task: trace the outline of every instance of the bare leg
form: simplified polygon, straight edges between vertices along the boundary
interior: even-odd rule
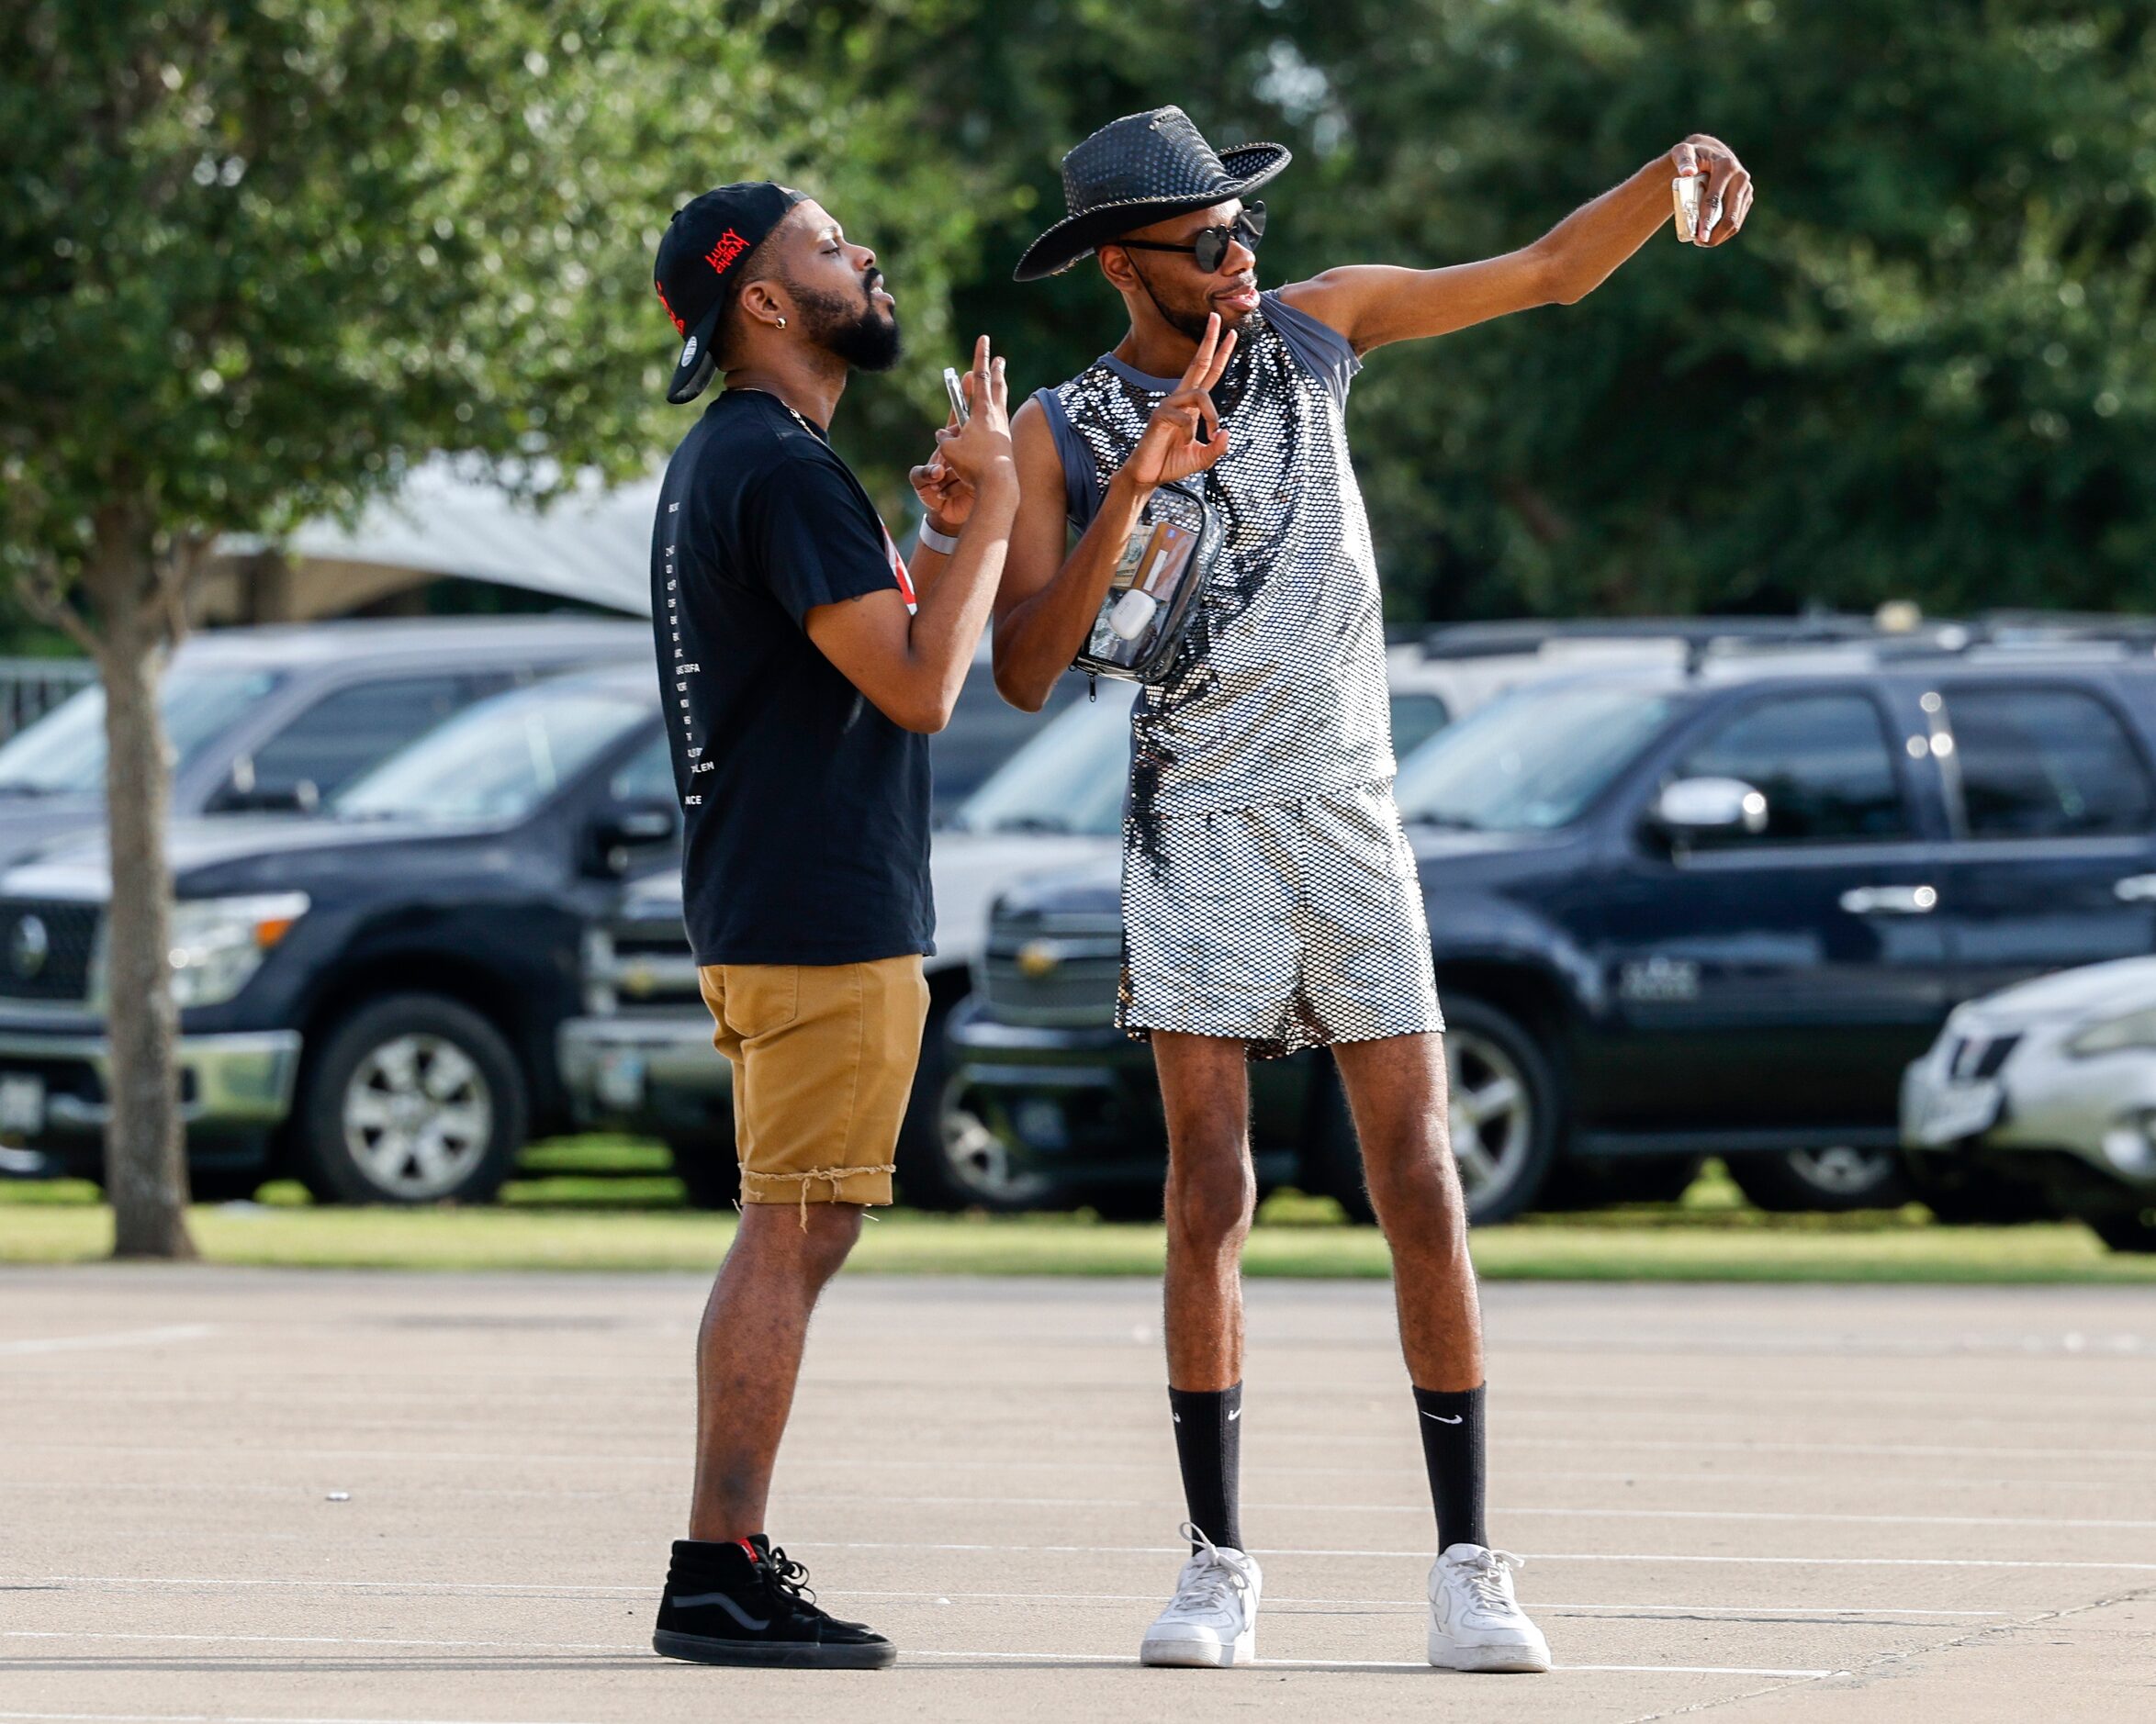
[[[1337,1045],[1332,1049],[1353,1113],[1372,1202],[1392,1253],[1401,1340],[1411,1381],[1424,1389],[1465,1392],[1484,1382],[1480,1320],[1473,1266],[1467,1251],[1465,1206],[1448,1138],[1446,1070],[1441,1036],[1427,1034]]]
[[[1170,1138],[1165,1203],[1167,1231],[1164,1326],[1170,1385],[1177,1390],[1221,1391],[1241,1381],[1244,1338],[1240,1259],[1255,1211],[1255,1183],[1248,1139],[1249,1103],[1246,1047],[1241,1040],[1156,1032],[1151,1036]]]
[[[801,1209],[792,1204],[748,1204],[706,1305],[698,1342],[698,1449],[689,1537],[702,1540],[736,1540],[763,1530],[771,1473],[795,1388],[811,1314],[824,1286],[845,1260],[861,1228],[861,1209],[854,1204],[811,1203],[803,1231]]]

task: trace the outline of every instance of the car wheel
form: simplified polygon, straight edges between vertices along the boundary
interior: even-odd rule
[[[945,1084],[940,1099],[935,1180],[938,1186],[952,1195],[945,1206],[1011,1213],[1067,1205],[1049,1176],[1023,1166],[1005,1142],[973,1103],[964,1080],[953,1078]]]
[[[2156,1208],[2113,1212],[2101,1216],[2084,1217],[2085,1223],[2111,1250],[2134,1254],[2156,1252]]]
[[[1540,1211],[1588,1210],[1618,1204],[1677,1203],[1690,1188],[1705,1164],[1701,1157],[1656,1155],[1589,1160],[1565,1159],[1551,1170],[1534,1203]]]
[[[740,1198],[740,1170],[736,1147],[733,1139],[677,1137],[667,1139],[676,1177],[681,1181],[687,1203],[697,1210],[718,1211],[732,1209]]]
[[[382,998],[362,1007],[329,1030],[303,1077],[294,1170],[319,1201],[354,1203],[417,1204],[447,1201],[477,1202],[491,1199],[508,1175],[526,1134],[525,1082],[507,1042],[486,1018],[457,1002],[432,995],[409,994]]]
[[[1555,1157],[1559,1126],[1558,1088],[1552,1066],[1532,1034],[1509,1014],[1473,998],[1448,999],[1443,1043],[1447,1065],[1450,1136],[1471,1226],[1508,1220],[1533,1203]],[[1330,1076],[1325,1120],[1318,1149],[1323,1165],[1316,1187],[1337,1198],[1352,1221],[1375,1221],[1344,1091],[1335,1072]]]
[[[1914,1196],[1898,1151],[1838,1147],[1781,1154],[1733,1156],[1727,1163],[1733,1181],[1757,1207],[1772,1213],[1834,1212],[1899,1207]]]

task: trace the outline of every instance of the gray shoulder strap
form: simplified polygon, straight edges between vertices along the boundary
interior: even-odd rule
[[[1351,383],[1363,364],[1345,337],[1319,319],[1287,304],[1275,290],[1262,294],[1261,300],[1267,321],[1275,328],[1297,360],[1326,385],[1338,405],[1344,407]]]
[[[1089,526],[1101,505],[1103,490],[1091,453],[1070,423],[1059,395],[1050,386],[1036,390],[1034,397],[1041,405],[1063,472],[1068,519],[1080,532]]]

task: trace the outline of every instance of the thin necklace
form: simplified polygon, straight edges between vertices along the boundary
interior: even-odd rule
[[[765,390],[750,386],[742,386],[730,392],[760,394],[777,402],[790,413],[803,428],[822,440],[823,434],[795,409],[781,397],[771,391]]]

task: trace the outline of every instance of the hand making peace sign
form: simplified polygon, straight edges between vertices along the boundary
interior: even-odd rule
[[[1157,406],[1122,469],[1133,481],[1149,487],[1178,480],[1209,468],[1223,457],[1229,449],[1230,432],[1221,423],[1208,393],[1220,378],[1238,341],[1234,330],[1223,332],[1218,313],[1209,315],[1205,334],[1177,386]],[[1201,425],[1209,441],[1199,441]]]

